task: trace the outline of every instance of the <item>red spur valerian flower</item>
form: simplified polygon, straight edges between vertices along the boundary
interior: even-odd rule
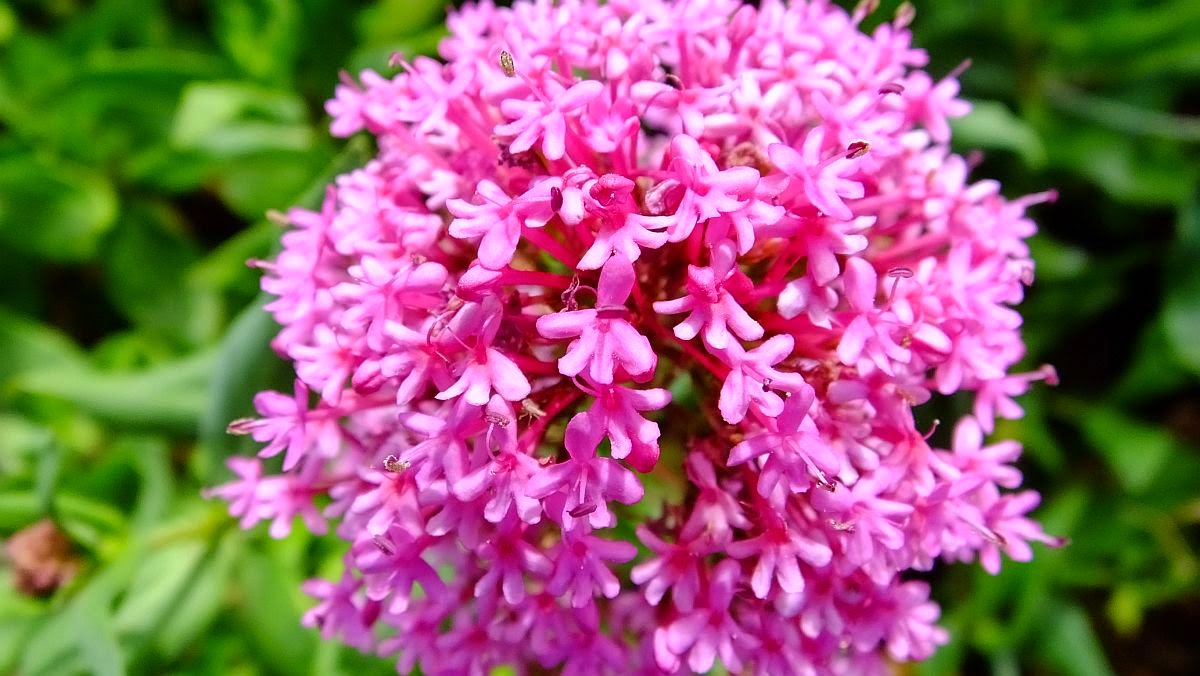
[[[1025,353],[1016,308],[1034,272],[1025,241],[1036,229],[1024,212],[1052,192],[1007,201],[994,181],[970,182],[967,162],[949,149],[949,119],[966,113],[956,75],[929,75],[924,52],[911,46],[907,10],[869,34],[860,30],[873,2],[848,13],[824,0],[516,0],[509,9],[484,0],[452,12],[439,55],[344,79],[328,106],[334,135],[372,134],[379,150],[367,165],[336,178],[318,211],[291,209],[280,255],[258,263],[280,331],[272,346],[295,366],[295,391],[258,395],[258,416],[229,426],[264,444],[260,457],[230,460],[236,479],[212,490],[248,528],[265,519],[283,537],[298,516],[315,533],[328,527],[349,544],[342,574],[305,585],[317,602],[304,621],[322,632],[429,674],[484,674],[499,666],[582,674],[706,672],[719,664],[736,673],[881,673],[892,662],[926,659],[948,638],[927,584],[906,577],[936,562],[979,560],[987,571],[1032,556],[1031,542],[1059,545],[1029,517],[1039,497],[1021,489],[1017,443],[984,440],[999,419],[1022,415],[1016,398],[1054,371],[1009,372]],[[915,425],[914,408],[952,393],[974,402],[945,449]]]

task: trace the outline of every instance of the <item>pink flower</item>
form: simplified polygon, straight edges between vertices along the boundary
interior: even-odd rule
[[[682,612],[692,611],[700,586],[701,560],[711,550],[711,543],[695,540],[671,544],[662,540],[644,527],[639,527],[638,534],[640,540],[657,555],[634,567],[631,574],[631,581],[644,587],[645,600],[652,605],[657,606],[667,591],[671,591],[673,604]]]
[[[502,113],[515,121],[496,126],[495,132],[502,137],[515,136],[509,147],[510,152],[516,153],[528,150],[540,139],[543,153],[550,160],[560,160],[565,154],[567,127],[567,115],[580,110],[603,92],[602,82],[586,80],[565,88],[553,78],[546,78],[543,83],[546,91],[536,95],[539,100],[533,101],[511,98],[506,99],[501,106]]]
[[[650,472],[659,458],[659,447],[657,442],[661,431],[657,424],[643,417],[640,413],[660,410],[670,402],[671,396],[667,390],[658,388],[641,390],[636,390],[619,386],[609,386],[592,393],[596,400],[592,407],[583,414],[588,417],[588,424],[603,430],[610,442],[613,458],[623,460],[643,472]]]
[[[829,564],[833,556],[829,546],[819,541],[806,537],[784,523],[778,522],[770,526],[761,534],[750,539],[732,542],[726,549],[730,556],[737,558],[757,557],[757,561],[750,582],[754,595],[761,599],[767,597],[774,581],[782,592],[795,594],[804,591],[805,581],[799,565],[801,560],[817,568]]]
[[[763,416],[777,417],[784,409],[783,399],[772,389],[780,389],[786,392],[800,391],[805,385],[803,378],[797,374],[778,370],[774,366],[788,357],[793,350],[794,340],[789,335],[777,335],[771,337],[760,346],[748,351],[743,350],[738,342],[731,342],[719,356],[732,367],[720,391],[719,408],[723,419],[730,424],[741,423],[752,404]]]
[[[735,562],[726,559],[714,569],[705,605],[679,617],[670,623],[657,629],[654,636],[655,656],[659,667],[672,672],[679,669],[685,656],[687,667],[696,673],[706,673],[711,669],[718,655],[726,667],[732,670],[740,670],[742,663],[739,649],[749,651],[758,642],[740,629],[730,614],[731,602],[741,575]]]
[[[378,151],[366,165],[334,178],[318,211],[290,209],[277,258],[256,262],[279,331],[271,346],[295,368],[294,393],[260,392],[256,416],[229,425],[263,445],[258,458],[231,458],[232,480],[205,493],[225,500],[244,528],[268,520],[272,536],[284,536],[300,516],[306,530],[341,539],[349,550],[331,580],[305,584],[316,605],[304,619],[327,636],[395,659],[401,673],[484,674],[503,664],[522,672],[659,674],[725,671],[761,674],[883,673],[897,662],[926,659],[948,639],[926,584],[906,579],[941,562],[976,562],[995,573],[1003,558],[1028,560],[1034,542],[1059,546],[1030,516],[1039,497],[1021,489],[1018,443],[983,436],[1022,412],[1016,400],[1039,380],[1055,383],[1053,369],[1010,373],[1025,354],[1017,305],[1033,281],[1028,210],[1053,192],[1007,200],[997,182],[971,178],[969,164],[950,149],[947,119],[964,113],[955,72],[936,82],[921,69],[928,57],[912,46],[906,18],[871,20],[872,2],[849,13],[824,0],[516,0],[503,6],[484,0],[451,12],[441,56],[397,63],[396,76],[344,77],[328,106],[334,134],[370,133]],[[929,447],[924,404],[948,396],[973,398],[948,450]]]
[[[709,346],[719,350],[728,347],[730,329],[739,338],[749,341],[761,339],[764,333],[762,326],[751,317],[725,286],[727,284],[749,286],[749,281],[740,272],[733,269],[735,258],[731,245],[725,245],[714,251],[712,266],[701,268],[689,265],[687,287],[689,295],[672,301],[658,302],[654,304],[655,311],[664,314],[674,314],[690,310],[688,318],[674,328],[675,335],[684,340],[690,340],[704,330],[704,339]]]
[[[760,176],[759,172],[749,167],[735,167],[720,171],[710,154],[700,147],[695,139],[687,135],[678,135],[673,138],[670,149],[673,191],[681,193],[673,215],[639,219],[648,224],[666,224],[669,241],[678,242],[689,238],[697,223],[743,209],[754,192]]]
[[[634,215],[631,195],[635,183],[624,177],[611,174],[606,174],[593,183],[589,191],[588,209],[600,217],[599,231],[591,245],[580,259],[577,268],[584,270],[599,269],[616,253],[620,253],[631,262],[639,260],[643,249],[657,249],[667,242],[669,236],[660,230],[664,225],[646,223]]]
[[[794,180],[809,202],[823,213],[833,218],[844,221],[850,220],[854,216],[844,200],[862,198],[865,193],[862,183],[845,177],[853,169],[853,161],[844,149],[834,148],[832,155],[825,145],[825,134],[819,127],[810,131],[805,138],[800,153],[788,145],[776,144],[769,147],[770,159],[778,169]]]
[[[765,497],[772,494],[778,485],[793,493],[807,491],[813,482],[826,487],[833,487],[833,479],[841,469],[839,459],[821,435],[809,413],[814,400],[813,388],[804,385],[797,394],[790,396],[775,419],[777,429],[750,437],[731,448],[728,461],[729,466],[736,466],[765,454],[769,455],[761,470],[758,486],[759,493]]]
[[[619,255],[611,257],[602,269],[596,294],[596,309],[566,311],[540,317],[537,321],[537,330],[541,336],[554,340],[576,337],[558,363],[562,375],[575,376],[585,372],[594,383],[601,385],[612,384],[618,367],[633,377],[651,372],[656,362],[656,356],[645,336],[641,335],[628,321],[625,305],[635,281],[633,268],[629,260]]]
[[[547,591],[558,596],[568,594],[572,607],[579,608],[591,603],[594,596],[602,596],[612,600],[620,591],[620,582],[610,570],[606,561],[624,563],[636,557],[637,548],[628,542],[606,541],[576,529],[565,534],[553,572],[547,585]]]
[[[530,497],[541,499],[561,491],[565,500],[559,513],[554,515],[567,530],[573,528],[577,519],[585,518],[592,528],[606,528],[612,525],[613,517],[607,505],[609,499],[626,504],[636,503],[644,493],[643,487],[634,474],[613,460],[596,456],[595,452],[604,431],[584,414],[577,414],[567,426],[565,444],[571,458],[544,469],[528,481],[526,491]]]

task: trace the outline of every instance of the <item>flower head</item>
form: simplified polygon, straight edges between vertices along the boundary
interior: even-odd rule
[[[968,182],[968,163],[950,151],[947,119],[966,113],[954,73],[938,78],[921,70],[927,57],[909,45],[908,16],[861,33],[870,2],[850,14],[822,0],[558,0],[516,0],[509,9],[485,0],[452,13],[441,56],[343,80],[328,105],[334,135],[373,134],[379,151],[367,165],[335,179],[319,211],[292,210],[280,255],[262,266],[269,310],[282,327],[272,346],[295,365],[294,393],[263,392],[255,400],[259,416],[229,426],[265,445],[257,458],[231,459],[234,480],[211,490],[247,528],[269,520],[272,535],[285,536],[298,516],[313,533],[330,526],[349,546],[341,576],[304,586],[317,601],[304,622],[353,645],[396,657],[401,672],[484,673],[501,664],[578,674],[707,672],[718,665],[737,673],[872,673],[893,661],[923,660],[948,639],[926,585],[903,577],[942,558],[998,570],[1002,559],[1028,560],[1032,542],[1059,545],[1028,516],[1039,497],[1021,488],[1017,443],[985,440],[996,420],[1022,414],[1014,398],[1054,372],[1009,373],[1024,353],[1017,305],[1031,277],[1025,209],[1048,195],[1007,201],[994,181]],[[974,398],[973,414],[957,422],[951,449],[930,448],[912,412],[933,397],[958,393]]]

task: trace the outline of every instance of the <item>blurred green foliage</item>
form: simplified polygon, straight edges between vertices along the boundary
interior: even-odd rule
[[[222,458],[251,448],[223,433],[227,421],[250,412],[251,393],[287,377],[265,344],[273,332],[245,259],[268,256],[280,231],[263,214],[316,199],[330,174],[363,161],[365,146],[329,140],[321,107],[341,69],[384,68],[389,54],[431,52],[444,11],[439,0],[220,0],[0,0],[0,537],[8,537],[49,516],[71,542],[79,574],[42,599],[16,592],[13,567],[0,566],[0,674],[100,673],[393,673],[392,665],[321,640],[300,626],[302,579],[338,569],[339,546],[298,532],[281,542],[240,530],[198,490],[221,479]],[[1192,641],[1200,606],[1200,48],[1200,4],[1190,0],[1073,2],[1069,0],[942,0],[917,3],[916,42],[929,50],[935,76],[973,59],[962,84],[976,111],[955,125],[957,148],[984,150],[978,177],[999,178],[1009,196],[1055,188],[1061,199],[1034,212],[1043,229],[1032,244],[1040,271],[1025,307],[1030,367],[1053,362],[1063,378],[1056,390],[1041,386],[1023,400],[1028,415],[998,431],[1025,442],[1027,481],[1046,495],[1040,515],[1049,531],[1071,537],[1072,545],[988,576],[975,566],[945,567],[934,574],[953,643],[913,673],[1198,673]],[[888,18],[897,4],[885,2],[873,21]]]
[[[228,421],[251,412],[252,393],[286,376],[266,344],[274,330],[258,299],[258,273],[245,260],[269,256],[281,230],[264,217],[268,210],[318,201],[330,176],[366,161],[363,143],[337,144],[327,134],[322,106],[343,67],[383,66],[389,54],[429,52],[442,33],[443,2],[384,1],[352,4],[334,0],[224,0],[212,3],[152,0],[0,2],[0,402],[0,537],[6,538],[49,516],[71,542],[79,573],[43,599],[17,593],[16,565],[0,567],[0,673],[38,674],[205,673],[395,673],[390,664],[320,640],[298,623],[307,603],[298,585],[323,567],[336,567],[342,551],[301,532],[281,542],[239,531],[220,505],[202,500],[200,489],[223,479],[221,460],[230,453],[251,450],[223,432]]]

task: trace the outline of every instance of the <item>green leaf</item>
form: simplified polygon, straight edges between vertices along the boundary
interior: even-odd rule
[[[11,483],[25,486],[33,472],[33,465],[40,462],[43,451],[53,443],[49,430],[22,416],[5,413],[0,413],[0,486]]]
[[[293,65],[301,43],[302,36],[297,4],[288,0],[226,0],[214,5],[216,17],[215,33],[219,42],[229,56],[248,74],[258,80],[275,84],[287,84],[291,78]]]
[[[57,331],[35,321],[12,314],[0,307],[0,354],[4,355],[0,362],[0,383],[23,371],[52,365],[71,370],[85,368],[87,358],[72,341]]]
[[[1126,490],[1135,494],[1143,491],[1150,486],[1168,458],[1177,451],[1177,443],[1169,432],[1160,427],[1139,422],[1112,408],[1093,405],[1087,407],[1080,421],[1085,436],[1093,447],[1105,458],[1116,477]]]
[[[1200,375],[1200,268],[1195,261],[1200,254],[1200,193],[1194,192],[1191,198],[1180,210],[1177,222],[1178,243],[1171,252],[1166,283],[1167,290],[1162,319],[1166,340],[1175,358],[1194,375]]]
[[[1200,360],[1186,366],[1179,352],[1188,350],[1189,342],[1172,341],[1167,329],[1167,315],[1163,311],[1145,327],[1134,348],[1132,362],[1122,375],[1114,390],[1114,395],[1120,403],[1133,404],[1154,397],[1168,394],[1187,385],[1195,373],[1200,372]],[[1173,310],[1176,331],[1184,331],[1186,322],[1178,313],[1183,311],[1181,304]],[[1200,359],[1200,351],[1196,351],[1196,358]]]
[[[1055,668],[1055,672],[1067,676],[1111,676],[1113,672],[1105,656],[1103,645],[1097,636],[1085,611],[1074,604],[1050,603],[1047,611],[1049,615],[1048,622],[1037,634],[1037,644],[1043,659]]]
[[[273,668],[283,673],[305,673],[315,651],[316,634],[300,625],[301,610],[295,596],[301,580],[289,566],[282,565],[277,556],[269,556],[254,551],[242,557],[237,568],[238,592],[237,616],[244,622],[243,628],[251,639],[256,655]]]
[[[203,541],[189,540],[150,552],[141,561],[131,583],[131,587],[136,593],[128,595],[114,613],[115,623],[120,632],[135,635],[149,635],[158,632],[163,620],[168,617],[178,601],[190,592],[187,586],[195,572],[197,565],[202,564],[208,549]]]
[[[89,672],[97,676],[123,676],[126,672],[126,660],[115,631],[113,619],[104,609],[89,604],[76,614],[76,624],[75,629],[78,635],[81,654]]]
[[[364,10],[358,17],[356,23],[363,43],[370,45],[389,43],[401,38],[419,33],[433,25],[442,23],[447,8],[444,0],[378,0],[372,6]]]
[[[36,617],[11,617],[8,608],[0,609],[0,673],[17,673],[16,667],[22,656],[27,649],[30,637],[38,626]],[[15,594],[0,595],[0,603],[21,599],[33,605],[33,601]],[[0,571],[0,585],[10,588],[14,585],[7,571]]]
[[[173,659],[191,646],[205,641],[204,631],[213,623],[225,602],[237,557],[242,553],[238,546],[242,539],[226,533],[219,541],[216,547],[209,547],[202,562],[188,582],[186,591],[172,607],[164,622],[154,632],[154,638],[158,652],[166,659]]]
[[[1180,144],[1173,142],[1146,143],[1132,138],[1127,134],[1092,125],[1080,124],[1077,120],[1055,119],[1042,128],[1042,136],[1055,139],[1055,151],[1048,158],[1050,164],[1093,182],[1119,202],[1135,205],[1174,205],[1188,197],[1200,172],[1181,150]]]
[[[123,514],[108,504],[96,501],[89,498],[59,491],[54,497],[55,506],[59,516],[64,522],[64,528],[67,521],[86,525],[89,529],[112,533],[118,533],[124,529],[125,520]],[[0,530],[13,531],[25,526],[46,515],[37,494],[31,490],[15,490],[11,491],[0,491]]]
[[[218,194],[235,213],[247,219],[260,218],[267,210],[287,208],[292,202],[295,195],[306,187],[314,174],[327,163],[330,156],[323,148],[309,152],[272,151],[242,157],[223,165],[213,179]]]
[[[117,425],[142,429],[164,429],[185,432],[195,431],[203,407],[215,354],[210,350],[179,361],[139,372],[119,373],[99,372],[93,369],[76,369],[50,368],[28,372],[19,378],[15,385],[23,393],[54,397],[72,403],[88,414]]]
[[[145,532],[152,526],[159,523],[166,515],[171,501],[174,479],[170,462],[170,446],[162,437],[143,435],[122,435],[108,452],[115,457],[125,456],[136,469],[139,477],[137,497],[131,518],[131,527],[136,532]]]
[[[19,673],[34,676],[85,673],[116,675],[125,673],[126,660],[116,636],[110,610],[114,598],[127,588],[137,562],[137,552],[128,549],[122,557],[101,569],[95,576],[85,581],[83,586],[65,609],[47,618],[32,636],[22,657]]]
[[[176,214],[164,205],[135,202],[126,208],[105,250],[104,262],[106,294],[122,312],[139,327],[170,338],[177,344],[199,345],[212,340],[218,331],[219,303],[215,292],[201,288],[185,273],[199,258],[198,248],[181,234],[182,226]]]
[[[1045,146],[1035,128],[1023,119],[1013,114],[1008,107],[998,101],[974,101],[972,105],[972,110],[967,116],[952,121],[955,147],[1009,150],[1017,154],[1028,168],[1041,168],[1047,160]]]
[[[239,81],[222,82],[195,82],[185,89],[171,132],[172,143],[177,149],[196,150],[217,157],[232,157],[270,150],[306,150],[312,146],[314,135],[306,121],[307,115],[303,100],[294,94]]]
[[[113,225],[117,212],[117,195],[104,177],[75,166],[49,160],[19,155],[0,159],[0,243],[53,261],[75,261],[88,259],[95,255],[102,237]]]

